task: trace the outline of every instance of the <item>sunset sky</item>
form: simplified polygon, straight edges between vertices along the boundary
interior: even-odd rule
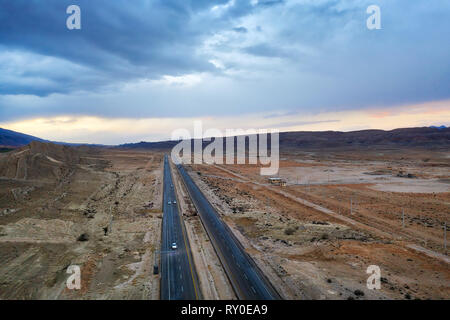
[[[450,1],[446,0],[369,0],[136,0],[132,1],[0,0],[0,127],[22,132],[57,141],[112,144],[169,139],[172,131],[178,128],[192,129],[194,120],[203,120],[203,128],[276,128],[282,131],[301,130],[334,130],[347,131],[374,128],[385,129],[450,124]],[[76,3],[81,9],[81,30],[68,30],[66,26],[66,7]],[[370,30],[366,27],[367,7],[375,3],[381,8],[381,30]]]

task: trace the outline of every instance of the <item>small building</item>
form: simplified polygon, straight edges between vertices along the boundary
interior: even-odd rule
[[[286,181],[283,179],[279,177],[272,177],[268,179],[269,183],[275,185],[284,186],[286,185]]]

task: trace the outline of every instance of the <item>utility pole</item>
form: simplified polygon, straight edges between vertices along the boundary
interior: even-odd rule
[[[154,253],[154,261],[153,274],[155,274],[155,275],[159,273],[159,266],[157,262],[157,257],[158,253],[162,252],[161,251],[155,250]]]
[[[112,233],[112,229],[113,217],[112,206],[111,204],[109,209],[110,213],[110,220],[108,226],[108,232],[107,232],[108,234]]]
[[[404,212],[404,208],[402,208],[402,226],[404,229],[405,225],[405,221]]]
[[[446,237],[446,222],[444,222],[444,246],[445,254],[447,254],[447,250]]]

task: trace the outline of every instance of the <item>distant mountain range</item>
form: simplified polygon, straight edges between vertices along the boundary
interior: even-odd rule
[[[280,148],[304,148],[309,149],[332,148],[349,148],[388,147],[419,147],[432,148],[439,147],[450,148],[450,128],[443,126],[439,127],[429,127],[407,128],[396,129],[388,131],[380,130],[365,130],[348,132],[328,131],[316,132],[312,131],[284,132],[280,133]],[[179,141],[163,141],[161,142],[144,142],[124,144],[117,147],[128,149],[169,149],[176,145]],[[203,142],[204,146],[210,142]]]
[[[430,128],[442,129],[446,129],[447,127],[444,125],[440,125],[442,126],[430,126]]]
[[[29,144],[29,143],[33,141],[48,142],[48,141],[29,135],[17,132],[10,130],[0,128],[0,146],[9,147],[18,147]]]
[[[387,131],[381,130],[366,130],[347,132],[336,132],[332,131],[320,132],[288,132],[280,134],[280,146],[298,148],[304,147],[309,148],[332,148],[336,147],[340,148],[353,147],[363,148],[368,147],[421,147],[430,148],[443,147],[450,148],[450,128],[443,127],[443,128],[420,127],[416,128],[404,128]]]
[[[280,148],[307,148],[311,149],[320,148],[348,148],[359,147],[357,148],[384,146],[387,147],[439,147],[450,148],[450,128],[445,126],[433,127],[404,128],[387,131],[381,130],[366,130],[347,132],[330,131],[314,132],[310,131],[288,132],[284,132],[280,133]],[[48,142],[52,142],[40,138],[13,131],[0,128],[0,147],[10,147],[14,148],[26,145],[33,141]],[[162,141],[158,142],[144,142],[124,144],[115,147],[126,149],[169,149],[176,145],[179,141]],[[83,144],[74,144],[68,143],[54,142],[52,143],[61,144],[72,146],[79,146]],[[210,143],[204,142],[204,146]],[[89,145],[92,146],[103,146],[101,145]]]
[[[6,129],[0,128],[0,149],[8,149],[15,148],[30,144],[33,141],[46,142],[50,142],[56,144],[71,146],[81,146],[85,145],[92,146],[102,146],[104,145],[92,144],[85,144],[69,143],[52,141],[46,140],[33,136]]]

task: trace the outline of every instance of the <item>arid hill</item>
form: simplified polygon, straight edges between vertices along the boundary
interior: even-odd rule
[[[443,128],[423,127],[421,128],[404,128],[387,131],[381,130],[366,130],[347,132],[326,131],[324,132],[286,132],[280,134],[280,145],[285,147],[310,148],[330,148],[361,147],[361,148],[374,147],[449,147],[450,143],[450,128]]]
[[[448,148],[450,144],[450,128],[442,127],[422,127],[418,128],[404,128],[387,131],[381,130],[366,130],[347,132],[330,131],[316,132],[309,131],[285,132],[280,132],[280,147],[283,149],[311,149],[334,148],[360,148],[383,147],[392,148],[404,147],[441,148]],[[179,141],[165,141],[161,142],[143,142],[120,145],[119,148],[132,149],[149,149],[158,150],[169,149],[176,145]],[[205,146],[210,142],[204,143]]]
[[[49,179],[51,180],[58,179],[69,172],[71,168],[80,163],[80,152],[74,148],[66,146],[36,141],[32,141],[30,144],[8,153],[0,155],[0,177],[28,180],[39,179]]]

